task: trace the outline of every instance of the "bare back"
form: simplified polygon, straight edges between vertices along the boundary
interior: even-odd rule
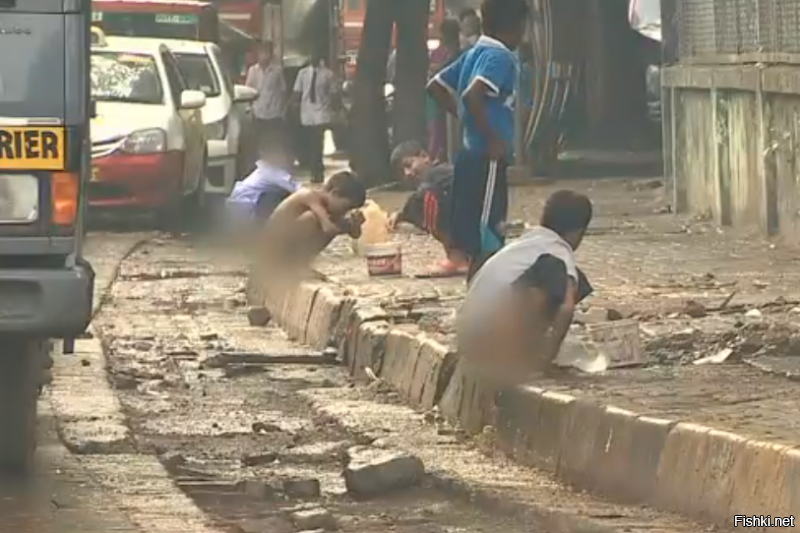
[[[259,244],[260,261],[273,267],[304,268],[310,265],[314,258],[331,241],[335,234],[324,230],[311,205],[327,206],[326,192],[310,189],[302,189],[285,200],[276,208],[263,229]]]

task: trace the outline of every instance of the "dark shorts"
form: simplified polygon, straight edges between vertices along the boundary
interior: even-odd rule
[[[478,259],[489,254],[492,250],[483,250],[480,228],[487,190],[490,162],[487,157],[463,151],[458,156],[455,163],[452,199],[451,234],[452,246],[474,259]],[[504,226],[507,218],[508,202],[507,162],[498,162],[496,175],[493,189],[490,193],[488,225],[500,240],[504,241]]]

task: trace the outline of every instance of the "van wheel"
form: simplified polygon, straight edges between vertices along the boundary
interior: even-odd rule
[[[49,356],[49,343],[45,342],[0,338],[0,421],[0,472],[7,474],[26,474],[32,467],[36,444],[37,422],[37,400],[42,383],[43,371]]]

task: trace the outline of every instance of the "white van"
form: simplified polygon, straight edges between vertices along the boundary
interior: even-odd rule
[[[167,40],[167,44],[176,58],[183,77],[190,88],[205,93],[206,103],[202,111],[203,122],[205,126],[208,150],[208,166],[206,174],[206,192],[214,194],[229,194],[241,172],[248,169],[239,169],[242,127],[247,109],[246,105],[257,98],[257,93],[254,89],[240,85],[234,85],[230,80],[221,51],[216,44],[193,41],[173,41]]]

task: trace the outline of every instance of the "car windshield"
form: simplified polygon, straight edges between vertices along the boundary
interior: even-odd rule
[[[92,98],[97,101],[107,101],[150,104],[163,104],[163,89],[156,63],[153,57],[149,55],[113,52],[92,52],[91,85]]]
[[[221,94],[220,84],[217,75],[209,58],[207,55],[179,53],[176,56],[181,73],[189,89],[192,90],[202,91],[207,97],[215,97]]]

